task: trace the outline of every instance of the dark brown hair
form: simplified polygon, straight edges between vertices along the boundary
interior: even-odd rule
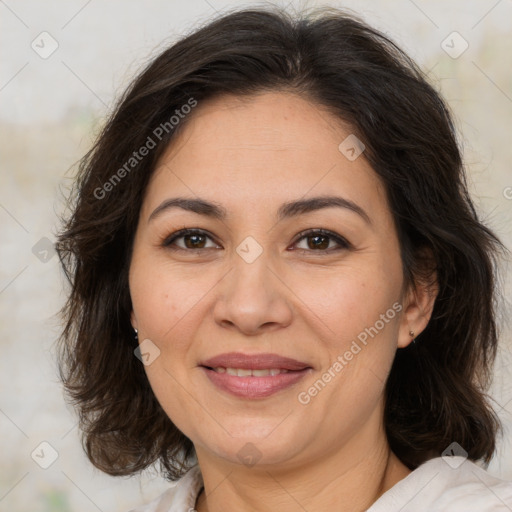
[[[413,344],[398,350],[386,386],[385,426],[390,447],[410,469],[439,454],[455,440],[475,459],[491,460],[500,424],[485,395],[497,346],[496,305],[497,253],[504,248],[494,234],[480,222],[469,195],[454,126],[447,106],[414,62],[389,39],[354,16],[330,7],[293,16],[276,7],[233,11],[211,21],[166,49],[139,74],[119,101],[91,151],[83,158],[69,198],[72,210],[58,238],[57,250],[71,289],[62,313],[66,323],[59,344],[60,374],[69,396],[78,409],[85,451],[95,466],[112,475],[130,475],[158,461],[169,479],[179,479],[195,456],[193,443],[173,425],[154,396],[141,362],[133,355],[137,345],[130,322],[131,304],[128,277],[134,235],[146,185],[163,151],[194,114],[184,115],[184,106],[226,94],[244,97],[268,91],[288,91],[316,103],[347,124],[367,148],[363,154],[384,184],[399,237],[405,284],[412,285],[437,274],[438,293],[430,323]],[[142,159],[133,155],[151,140],[153,146]],[[174,129],[169,126],[172,115],[181,118]],[[425,261],[425,250],[432,256]]]

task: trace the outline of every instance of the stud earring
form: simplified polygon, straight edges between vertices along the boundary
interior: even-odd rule
[[[137,341],[138,337],[138,330],[136,329],[134,329],[135,333],[135,338]]]
[[[412,331],[409,331],[409,335],[414,338],[415,334],[414,331],[410,330]]]

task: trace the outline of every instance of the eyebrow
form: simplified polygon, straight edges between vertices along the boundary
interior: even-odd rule
[[[371,225],[371,219],[364,209],[352,201],[338,196],[320,196],[316,197],[283,203],[276,214],[279,221],[327,208],[335,207],[347,209],[357,214],[367,223]],[[151,214],[148,219],[148,223],[152,220],[159,216],[164,212],[174,208],[178,208],[205,216],[224,221],[227,217],[227,212],[225,208],[218,204],[202,199],[195,199],[180,197],[165,199]]]

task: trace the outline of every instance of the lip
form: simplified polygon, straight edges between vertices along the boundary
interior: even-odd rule
[[[304,362],[275,354],[246,354],[233,352],[219,355],[204,361],[199,365],[208,378],[218,389],[240,398],[251,399],[266,398],[297,383],[313,370],[311,366]],[[286,369],[287,373],[259,377],[249,376],[241,377],[224,373],[218,373],[212,369],[218,367],[256,370],[269,369]]]
[[[277,368],[293,371],[303,370],[311,367],[308,363],[302,362],[295,359],[286,357],[271,353],[251,354],[245,354],[238,352],[230,352],[221,354],[201,362],[200,366],[212,368],[218,367],[248,369],[252,370]]]

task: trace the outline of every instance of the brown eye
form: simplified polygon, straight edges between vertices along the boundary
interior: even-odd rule
[[[306,248],[298,248],[302,252],[320,252],[318,253],[326,252],[330,253],[331,252],[344,249],[349,249],[351,246],[344,238],[336,234],[326,230],[311,230],[309,231],[300,233],[298,243],[302,240],[306,240]],[[339,247],[330,247],[331,242],[333,242]]]
[[[206,237],[204,235],[196,234],[191,234],[189,235],[185,235],[181,237],[185,242],[186,249],[187,248],[192,249],[203,248]]]
[[[311,249],[327,249],[329,245],[330,241],[329,237],[325,235],[311,235],[305,238],[311,243],[308,243],[308,247]]]
[[[303,240],[306,240],[306,248],[296,249],[304,253],[310,253],[314,252],[328,254],[334,251],[350,249],[351,245],[344,238],[330,231],[317,229],[300,233],[298,241],[294,245]],[[163,241],[162,245],[172,250],[183,251],[195,251],[216,248],[220,247],[214,243],[213,246],[207,246],[208,240],[214,241],[210,235],[201,230],[191,229],[182,229],[172,234]],[[176,242],[182,240],[182,245]]]
[[[162,245],[171,249],[172,250],[189,250],[208,249],[213,248],[205,246],[208,239],[212,240],[208,234],[201,230],[185,229],[184,230],[180,230],[174,233],[165,239]],[[183,245],[176,244],[176,240],[183,240]]]

